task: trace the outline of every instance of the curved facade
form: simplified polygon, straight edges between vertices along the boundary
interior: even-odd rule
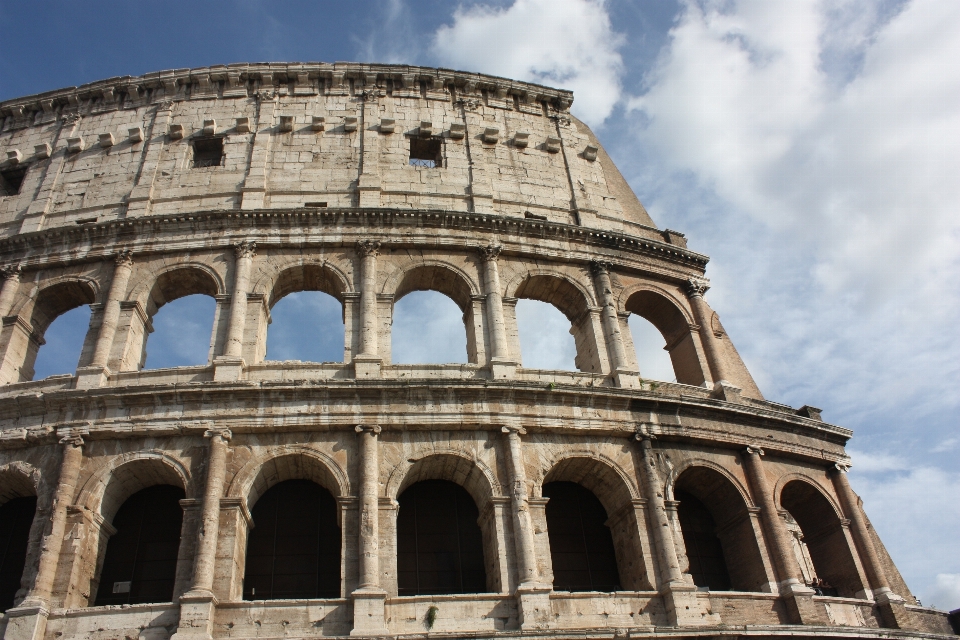
[[[0,523],[4,638],[234,638],[409,635],[595,637],[631,634],[680,636],[907,637],[950,634],[946,615],[916,603],[846,481],[848,430],[823,422],[814,407],[793,408],[764,399],[706,299],[705,256],[689,251],[682,233],[657,228],[589,129],[570,114],[571,93],[479,74],[390,65],[264,64],[180,70],[110,80],[1,103],[0,260],[5,278],[0,293]],[[421,289],[444,293],[463,311],[466,364],[408,365],[391,362],[393,304]],[[286,294],[322,290],[343,305],[343,361],[319,363],[265,359],[271,309]],[[206,365],[144,370],[152,318],[164,304],[195,293],[217,302]],[[576,341],[576,372],[524,368],[515,313],[520,298],[550,302],[568,318]],[[34,380],[34,362],[51,321],[84,304],[91,308],[91,322],[75,373]],[[627,321],[631,313],[644,317],[663,334],[677,382],[650,381],[640,372]]]

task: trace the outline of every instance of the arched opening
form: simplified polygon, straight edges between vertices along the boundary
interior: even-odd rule
[[[705,380],[697,350],[697,346],[687,318],[672,300],[661,294],[653,291],[645,290],[633,293],[628,299],[625,305],[625,310],[642,318],[654,326],[664,340],[662,348],[668,352],[671,364],[672,376],[664,379],[669,380],[675,379],[679,383],[697,386],[702,385]],[[640,347],[644,344],[642,332],[636,342],[641,377],[654,378],[652,374],[645,372],[642,365],[656,349],[656,341],[642,352]],[[650,364],[656,370],[663,370],[663,363],[657,364],[655,359]],[[630,322],[633,335],[634,323]]]
[[[676,377],[672,361],[666,350],[666,343],[662,334],[653,324],[641,316],[634,314],[630,314],[628,321],[631,337],[635,348],[639,371],[642,378],[649,380],[676,382]]]
[[[535,300],[518,300],[516,306],[516,317],[520,343],[521,355],[523,366],[529,368],[553,370],[576,370],[576,343],[571,333],[569,320],[555,307],[548,303]]]
[[[713,590],[762,591],[769,581],[763,562],[757,537],[744,497],[731,480],[718,471],[707,467],[693,466],[679,475],[673,488],[674,499],[678,501],[677,514],[688,564],[687,569],[697,586]]]
[[[398,364],[478,363],[477,335],[471,329],[474,325],[474,312],[470,287],[461,274],[442,266],[430,265],[413,268],[404,273],[394,293],[394,303],[391,332],[391,360]]]
[[[478,523],[479,513],[475,502],[468,492],[458,484],[444,480],[425,480],[409,486],[398,498],[399,508],[397,519],[397,565],[398,591],[400,596],[478,593],[487,592],[482,532]]]
[[[575,353],[573,364],[576,370],[593,373],[603,373],[601,354],[602,335],[599,325],[599,315],[591,314],[589,300],[579,288],[564,278],[547,275],[532,275],[525,278],[516,289],[514,296],[519,299],[517,305],[518,330],[522,355],[535,352],[538,346],[555,354],[554,361],[570,362],[565,356],[562,361],[558,356],[564,344],[569,352],[569,342],[565,339],[559,339],[559,326],[563,325],[552,314],[542,307],[535,305],[525,307],[524,300],[534,300],[551,305],[565,316],[567,321],[566,329],[573,337]],[[536,345],[532,348],[524,345],[549,326],[556,342],[552,345]],[[520,328],[521,316],[528,327],[525,331]],[[524,358],[524,367],[531,367]],[[545,323],[538,327],[538,319]]]
[[[37,500],[36,496],[25,496],[12,498],[0,506],[0,613],[14,606],[16,595],[20,588],[25,565],[30,532],[36,510]]]
[[[553,589],[559,591],[620,591],[621,586],[614,545],[610,529],[607,525],[607,512],[594,494],[580,485],[572,482],[552,482],[543,486],[543,496],[550,499],[545,508],[554,578]]]
[[[182,268],[165,272],[158,277],[146,305],[146,312],[150,320],[147,330],[153,332],[149,339],[149,348],[145,339],[141,361],[142,366],[149,369],[208,364],[212,356],[213,346],[213,328],[216,306],[217,285],[211,275],[199,268]]]
[[[651,580],[652,568],[646,567],[634,503],[634,495],[626,479],[609,463],[593,457],[576,456],[563,459],[556,463],[544,477],[541,492],[548,501],[542,516],[533,510],[534,519],[543,517],[549,543],[554,589],[559,590],[579,591],[594,590],[621,590],[640,591],[654,588]],[[593,576],[589,581],[585,580],[587,567]],[[557,545],[553,542],[558,534]]]
[[[250,600],[337,598],[340,594],[341,576],[341,534],[337,516],[337,505],[330,492],[312,481],[296,479],[280,482],[269,489],[257,500],[252,512],[254,527],[249,534],[243,588],[243,599]]]
[[[130,496],[116,512],[112,524],[116,531],[108,540],[95,602],[95,606],[169,602],[173,600],[183,515],[180,500],[186,497],[182,488],[168,485],[154,485]]]
[[[90,304],[95,301],[94,291],[89,284],[77,280],[55,284],[40,291],[30,317],[31,334],[22,336],[25,356],[20,372],[20,381],[34,380],[36,366],[41,367],[37,373],[42,377],[59,373],[71,373],[76,370],[84,343],[87,339],[90,319]],[[47,331],[52,329],[49,345],[47,347]],[[38,357],[42,351],[43,357]]]
[[[343,302],[344,284],[329,268],[318,264],[296,266],[284,270],[277,279],[269,298],[270,311],[267,338],[266,359],[274,361],[295,360],[310,362],[343,362],[345,349],[345,327]]]
[[[827,595],[854,597],[865,588],[857,569],[849,542],[837,513],[825,496],[810,483],[798,479],[787,483],[781,491],[780,500],[781,505],[800,529],[801,535],[794,535],[794,549],[808,585]],[[791,524],[788,519],[788,530]]]

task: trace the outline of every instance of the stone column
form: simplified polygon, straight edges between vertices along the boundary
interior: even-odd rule
[[[760,505],[760,515],[768,546],[779,580],[778,587],[792,622],[796,624],[822,624],[826,621],[818,612],[812,600],[814,591],[803,583],[801,571],[792,547],[790,535],[775,503],[773,493],[769,486],[761,461],[763,450],[756,447],[747,447],[742,456],[745,471],[753,491],[754,502]]]
[[[362,240],[357,243],[357,251],[361,258],[360,265],[360,336],[359,345],[360,353],[354,356],[355,378],[376,378],[380,376],[381,359],[378,354],[379,328],[377,308],[376,281],[377,256],[379,255],[380,242],[376,240]]]
[[[21,270],[20,265],[7,266],[0,270],[3,280],[2,290],[0,288],[0,317],[5,317],[9,315],[14,305],[20,282]]]
[[[385,606],[386,592],[380,587],[379,540],[379,463],[378,438],[381,428],[376,425],[359,425],[355,427],[359,440],[359,466],[360,480],[359,485],[360,519],[359,528],[360,586],[352,595],[354,602],[354,627],[350,635],[370,636],[388,634],[385,623]]]
[[[598,295],[598,299],[602,305],[601,318],[605,342],[607,346],[612,374],[617,386],[627,388],[635,388],[639,386],[639,372],[629,370],[629,362],[620,328],[620,323],[609,274],[610,264],[605,262],[595,261],[590,263],[594,279],[594,285]]]
[[[124,299],[133,265],[132,252],[128,250],[120,250],[115,259],[115,267],[107,299],[102,312],[100,326],[91,364],[77,371],[77,388],[87,388],[101,386],[106,382],[106,378],[109,373],[108,364],[121,313],[121,303]]]
[[[491,374],[493,379],[506,379],[515,377],[516,362],[511,360],[509,346],[507,338],[502,296],[498,266],[498,257],[503,247],[493,245],[479,248],[482,265],[483,288],[485,296],[484,304],[486,320],[488,326],[491,345]]]
[[[539,581],[533,538],[533,529],[529,509],[528,496],[520,435],[527,432],[519,427],[505,426],[500,430],[504,433],[507,447],[507,467],[509,475],[515,543],[518,555],[517,559],[519,590],[537,585]]]
[[[685,580],[681,571],[671,525],[667,512],[662,481],[657,470],[655,455],[652,446],[652,436],[642,430],[634,436],[640,441],[641,455],[640,477],[652,527],[652,534],[659,571],[659,579],[656,585],[661,596],[672,624],[678,626],[694,626],[704,624],[697,602],[695,585]]]
[[[203,436],[210,439],[209,455],[207,465],[205,489],[200,507],[200,528],[190,590],[180,598],[181,612],[178,629],[172,638],[178,640],[208,639],[213,637],[214,609],[218,602],[213,593],[214,572],[219,534],[220,510],[226,465],[227,444],[232,437],[230,429],[210,429]]]
[[[82,453],[83,439],[78,435],[69,435],[61,439],[62,457],[59,476],[51,507],[49,532],[42,540],[37,573],[33,585],[20,605],[7,611],[8,622],[4,636],[4,640],[40,640],[44,637],[52,590],[57,570],[65,532],[68,506],[73,502],[83,457]]]
[[[729,382],[730,378],[722,354],[722,346],[711,328],[712,313],[702,296],[709,288],[709,279],[692,277],[687,281],[687,291],[699,330],[701,341],[705,350],[715,390],[729,391],[732,400],[739,395],[739,390]]]
[[[832,470],[831,476],[845,515],[850,521],[855,544],[875,599],[879,606],[884,624],[890,628],[918,628],[910,623],[903,598],[894,592],[891,588],[858,499],[847,478],[848,465],[835,464]]]
[[[251,241],[242,241],[235,244],[235,263],[234,282],[231,298],[229,321],[223,356],[217,358],[214,377],[215,381],[237,380],[241,377],[243,369],[242,349],[247,311],[247,297],[253,258],[255,255],[256,243]]]

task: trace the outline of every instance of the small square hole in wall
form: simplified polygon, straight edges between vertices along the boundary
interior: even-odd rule
[[[12,169],[0,172],[0,196],[10,196],[19,194],[28,167],[21,167],[23,168]]]
[[[218,137],[213,138],[202,138],[196,139],[193,143],[193,168],[221,166],[223,161],[223,139]]]
[[[435,168],[442,167],[442,143],[440,139],[436,138],[410,138],[410,152],[409,165],[418,167]]]

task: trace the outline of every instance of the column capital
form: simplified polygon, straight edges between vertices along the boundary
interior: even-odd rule
[[[710,280],[704,277],[690,277],[685,284],[686,291],[690,297],[702,297],[710,287]]]
[[[222,428],[220,429],[209,429],[204,432],[204,437],[214,439],[212,438],[219,437],[226,441],[230,441],[232,438],[232,431],[227,428]]]
[[[502,250],[502,246],[498,245],[491,245],[478,247],[478,251],[483,262],[488,262],[497,260]]]
[[[648,442],[656,439],[657,437],[651,430],[652,425],[645,423],[638,423],[635,428],[634,439],[642,442],[646,441]]]
[[[505,434],[511,435],[526,435],[527,432],[526,429],[521,426],[515,425],[505,425],[501,427],[501,432]]]
[[[756,445],[750,445],[745,448],[743,452],[748,455],[753,455],[764,456],[765,454],[763,449]]]
[[[852,463],[848,461],[845,462],[837,462],[830,467],[830,471],[835,471],[840,474],[847,474],[852,466]]]
[[[133,250],[126,248],[128,249],[122,249],[118,251],[115,257],[115,263],[118,267],[121,266],[131,266],[133,263]]]
[[[63,437],[59,440],[59,444],[67,446],[81,447],[85,444],[83,438],[80,434],[76,433],[72,433]]]
[[[358,253],[363,257],[380,255],[379,253],[381,246],[381,241],[371,239],[357,240],[356,248]]]
[[[251,258],[256,255],[256,242],[245,240],[235,243],[234,246],[235,256],[238,258]]]
[[[378,425],[355,425],[355,432],[359,434],[367,431],[371,432],[375,435],[379,435],[383,429]]]
[[[590,262],[591,272],[595,275],[608,275],[611,268],[611,263],[604,261],[595,260]]]
[[[22,266],[18,263],[3,266],[0,270],[0,277],[5,280],[13,278],[19,278],[21,274],[22,270]]]

